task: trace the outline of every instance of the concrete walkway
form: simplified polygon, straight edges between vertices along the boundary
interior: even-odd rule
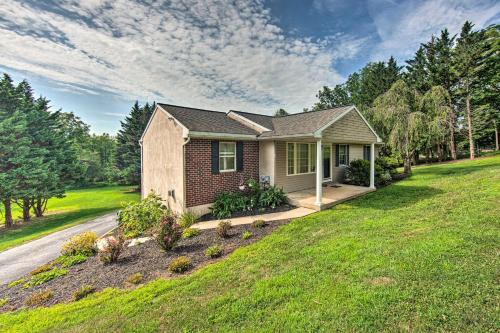
[[[87,231],[94,231],[99,237],[117,226],[117,213],[113,212],[92,220],[51,234],[5,251],[0,253],[0,285],[13,281],[28,273],[32,270],[48,262],[57,258],[60,254],[60,250],[63,244],[74,235]]]
[[[299,207],[288,211],[272,213],[259,215],[255,215],[242,217],[219,220],[212,220],[203,222],[199,222],[193,225],[192,228],[205,229],[209,229],[216,228],[218,224],[222,221],[230,221],[233,225],[237,225],[250,224],[256,220],[273,221],[277,220],[297,218],[305,216],[315,212],[315,210],[303,207]]]

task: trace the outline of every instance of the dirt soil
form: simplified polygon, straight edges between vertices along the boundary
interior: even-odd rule
[[[191,258],[192,267],[186,274],[204,265],[219,259],[208,259],[203,252],[212,245],[218,244],[222,246],[224,253],[222,257],[226,256],[239,247],[253,243],[274,231],[278,227],[289,222],[291,220],[280,220],[267,223],[264,228],[254,228],[250,225],[243,225],[233,226],[230,231],[230,238],[221,238],[216,235],[215,229],[201,230],[200,235],[189,239],[182,239],[174,249],[165,253],[154,240],[131,247],[126,246],[120,256],[119,261],[105,266],[96,256],[89,258],[86,262],[67,268],[68,274],[47,282],[41,285],[26,289],[20,284],[10,288],[6,285],[0,286],[0,299],[7,299],[7,303],[0,308],[0,312],[16,310],[24,306],[26,298],[34,293],[50,289],[53,291],[53,297],[44,303],[45,306],[71,301],[73,292],[83,285],[91,285],[98,291],[110,287],[122,288],[131,286],[125,280],[135,273],[141,273],[143,277],[142,283],[158,278],[171,278],[179,275],[168,272],[166,268],[172,260],[180,256],[187,256]],[[247,230],[252,233],[252,237],[244,241],[241,237],[242,233]]]

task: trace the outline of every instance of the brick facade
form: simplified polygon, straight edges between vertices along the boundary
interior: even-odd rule
[[[218,193],[225,191],[234,191],[247,180],[251,178],[258,180],[259,174],[259,143],[256,141],[244,141],[243,146],[243,171],[239,172],[225,172],[217,174],[212,174],[211,167],[211,140],[199,139],[192,139],[186,146],[185,157],[186,207],[190,207],[212,203]]]

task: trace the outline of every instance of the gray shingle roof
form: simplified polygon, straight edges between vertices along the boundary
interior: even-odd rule
[[[243,135],[253,135],[265,138],[288,136],[300,134],[310,134],[332,121],[339,118],[344,112],[352,108],[352,106],[339,107],[326,110],[292,114],[281,117],[276,117],[239,111],[231,111],[254,122],[271,130],[261,134],[237,121],[229,117],[223,112],[198,109],[159,103],[157,104],[170,114],[191,131]]]
[[[228,117],[224,112],[205,110],[159,103],[158,105],[173,116],[176,119],[191,131],[202,132],[251,135],[259,134],[252,129]]]
[[[232,112],[233,112],[250,120],[270,130],[274,130],[273,119],[274,117],[266,115],[252,113],[232,110]]]
[[[298,113],[280,117],[272,117],[273,127],[273,131],[262,133],[261,137],[267,137],[284,136],[300,134],[307,134],[312,133],[319,129],[330,122],[338,118],[346,111],[352,108],[352,106],[347,106],[319,111],[313,111],[305,113]]]

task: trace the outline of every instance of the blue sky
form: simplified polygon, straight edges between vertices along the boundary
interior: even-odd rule
[[[28,79],[38,93],[50,98],[54,108],[74,112],[90,125],[94,133],[116,133],[134,100],[162,102],[224,111],[235,109],[268,114],[281,107],[291,112],[298,112],[314,103],[316,92],[324,85],[334,85],[343,81],[347,75],[371,61],[385,60],[392,55],[402,62],[412,56],[420,44],[445,27],[456,34],[465,20],[471,20],[479,28],[500,21],[500,2],[492,0],[465,1],[461,0],[351,0],[266,0],[227,1],[223,0],[172,0],[168,1],[128,0],[67,0],[23,1],[3,0],[0,4],[0,71],[10,73],[15,80]]]

